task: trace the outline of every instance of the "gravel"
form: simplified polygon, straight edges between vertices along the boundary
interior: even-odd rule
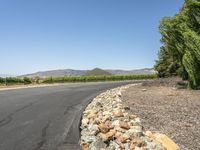
[[[179,79],[167,79],[165,80],[155,80],[151,82],[146,82],[141,85],[131,87],[125,91],[122,95],[123,103],[126,105],[130,106],[130,111],[134,114],[138,115],[141,119],[142,124],[146,130],[154,131],[166,134],[168,136],[174,140],[180,147],[181,149],[186,150],[200,150],[200,91],[195,91],[184,89],[185,83],[180,81]]]

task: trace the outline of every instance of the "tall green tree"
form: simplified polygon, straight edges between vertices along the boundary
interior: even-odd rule
[[[161,47],[158,60],[156,62],[155,69],[157,70],[160,77],[166,77],[175,75],[179,75],[184,79],[189,79],[189,88],[195,89],[199,88],[200,84],[200,0],[186,0],[181,10],[173,17],[164,17],[160,24],[160,32],[162,36],[161,42],[163,43],[163,46]]]

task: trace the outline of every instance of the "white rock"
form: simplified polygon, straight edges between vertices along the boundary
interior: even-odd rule
[[[89,123],[89,119],[87,118],[83,118],[82,121],[82,125],[85,126]]]
[[[119,126],[120,125],[120,121],[118,120],[116,120],[112,122],[112,125],[115,126]]]

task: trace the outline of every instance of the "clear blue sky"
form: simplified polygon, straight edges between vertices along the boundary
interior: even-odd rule
[[[0,0],[0,74],[14,74],[16,75],[44,70],[72,68],[75,69],[91,69],[97,67],[108,69],[132,69],[148,67],[153,67],[160,45],[160,35],[158,31],[159,22],[163,16],[171,16],[178,12],[183,3],[183,0]]]

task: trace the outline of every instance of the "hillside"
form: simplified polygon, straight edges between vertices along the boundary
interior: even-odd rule
[[[97,68],[96,69],[90,70],[78,70],[68,69],[58,70],[42,71],[30,74],[22,75],[19,77],[35,77],[37,76],[42,77],[53,76],[51,77],[62,76],[75,76],[92,75],[97,75],[95,74],[104,75],[124,75],[141,74],[154,74],[156,73],[154,69],[150,68],[141,69],[133,70],[119,70],[111,69],[105,70]]]
[[[150,68],[146,68],[142,69],[130,70],[105,70],[112,74],[119,75],[124,75],[139,74],[155,74],[156,73],[154,69]]]
[[[24,76],[29,77],[35,77],[37,76],[42,77],[53,76],[51,77],[62,76],[80,76],[85,75],[86,71],[87,70],[78,70],[68,69],[64,69],[62,70],[58,70],[42,71],[30,74],[28,74],[20,76],[21,77],[26,77]]]
[[[88,76],[102,76],[111,75],[113,74],[105,70],[99,68],[95,68],[95,69],[87,71],[85,75]]]
[[[0,77],[12,77],[14,75],[4,74],[0,74]]]

